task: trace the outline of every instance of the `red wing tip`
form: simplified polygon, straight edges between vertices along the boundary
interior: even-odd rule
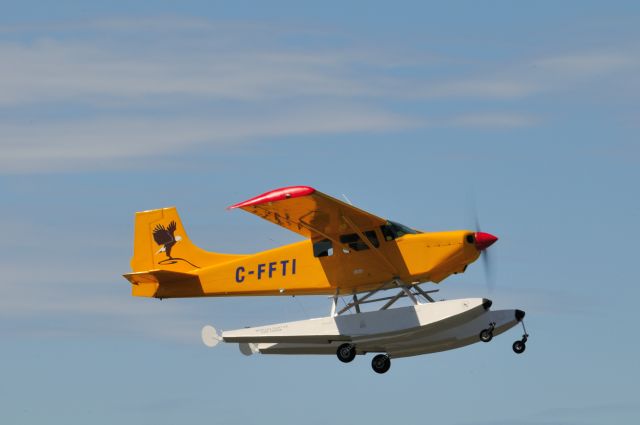
[[[230,206],[226,209],[232,209],[258,205],[273,202],[289,199],[311,195],[316,191],[314,188],[307,186],[290,186],[269,191],[250,199]]]

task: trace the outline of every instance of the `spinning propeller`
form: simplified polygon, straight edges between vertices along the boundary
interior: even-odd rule
[[[487,249],[499,239],[495,236],[486,232],[482,232],[477,212],[474,204],[473,209],[473,216],[476,230],[475,237],[475,246],[481,253],[485,275],[485,280],[489,293],[493,292],[495,285],[495,259],[489,255],[489,251]]]

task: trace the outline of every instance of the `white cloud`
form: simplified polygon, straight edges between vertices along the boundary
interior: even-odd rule
[[[323,134],[335,132],[382,131],[407,128],[417,124],[410,120],[391,113],[358,106],[337,105],[324,108],[302,108],[295,110],[284,108],[275,111],[194,118],[177,117],[166,119],[159,117],[123,118],[104,118],[58,123],[47,123],[28,126],[0,124],[2,156],[0,160],[0,167],[6,172],[28,171],[34,168],[54,169],[72,162],[95,161],[155,156],[185,151],[196,146],[207,147],[218,146],[243,140],[302,134]]]
[[[458,127],[481,127],[504,128],[526,127],[534,125],[537,121],[534,117],[528,115],[511,113],[485,113],[479,114],[474,114],[460,115],[449,120],[450,125]]]
[[[74,38],[37,38],[32,42],[0,43],[0,105],[18,117],[0,121],[0,169],[4,172],[47,171],[98,165],[114,160],[190,152],[191,147],[210,148],[245,140],[294,135],[389,131],[412,127],[417,123],[367,100],[381,91],[372,76],[356,73],[353,67],[369,60],[364,53],[338,50],[309,51],[279,47],[268,39],[275,37],[270,30],[249,28],[260,43],[247,42],[246,26],[221,26],[207,21],[189,20],[169,23],[147,20],[140,25],[127,21],[105,21],[91,23],[92,36],[81,42]],[[30,112],[33,108],[47,112],[34,118]],[[119,35],[113,39],[100,36],[102,32]],[[143,37],[152,34],[153,43]]]
[[[394,69],[408,67],[414,71],[429,70],[432,61],[405,60],[400,54],[373,46],[331,48],[319,38],[314,49],[290,45],[279,37],[313,33],[305,29],[283,30],[248,24],[233,24],[194,19],[166,19],[112,20],[42,26],[0,28],[0,32],[33,33],[30,41],[0,42],[0,109],[6,113],[0,123],[0,170],[6,173],[75,169],[154,155],[161,156],[198,149],[211,149],[242,141],[311,134],[396,131],[425,125],[494,128],[509,128],[535,125],[539,121],[531,114],[500,106],[461,113],[453,109],[445,116],[411,116],[394,112],[392,105],[418,101],[435,103],[454,98],[511,103],[538,94],[564,90],[581,80],[637,70],[639,58],[632,51],[592,52],[545,57],[513,64],[495,64],[493,71],[475,72],[473,64],[465,63],[465,77],[442,78],[443,73],[414,72],[419,77],[403,78],[393,73]],[[460,64],[447,64],[460,75]],[[83,34],[81,41],[77,34],[59,36],[67,31]]]
[[[393,52],[372,47],[295,49],[278,42],[278,35],[285,30],[245,24],[226,24],[195,19],[144,19],[139,21],[111,20],[28,28],[32,31],[84,30],[94,35],[82,41],[73,38],[37,37],[31,42],[7,42],[0,44],[0,54],[4,59],[0,64],[0,105],[17,105],[36,102],[77,101],[92,105],[119,98],[137,103],[149,96],[185,96],[218,100],[259,101],[306,97],[337,99],[350,99],[367,97],[402,98],[474,97],[487,98],[518,98],[537,93],[549,87],[570,83],[571,78],[608,74],[639,67],[640,59],[634,49],[572,53],[510,63],[496,63],[492,71],[475,72],[474,64],[450,65],[453,74],[463,72],[470,76],[444,79],[436,76],[403,79],[385,73],[390,69],[407,66],[429,69],[430,61],[416,62]],[[19,30],[5,27],[0,32]]]
[[[417,96],[423,96],[428,98],[435,97],[447,98],[452,97],[482,98],[499,99],[520,98],[535,93],[538,89],[537,85],[533,82],[525,81],[519,81],[515,78],[507,79],[498,79],[486,77],[481,79],[471,79],[467,80],[463,79],[455,81],[446,81],[438,83],[431,83],[417,92]]]
[[[637,53],[633,54],[612,52],[588,52],[581,54],[571,54],[540,59],[533,62],[533,66],[546,72],[558,74],[569,77],[593,76],[613,73],[627,69],[636,68],[640,65],[640,61]]]
[[[373,95],[379,92],[376,83],[365,77],[352,74],[353,57],[345,51],[311,53],[272,48],[268,50],[239,46],[232,50],[224,46],[192,46],[190,42],[183,46],[170,45],[166,47],[142,46],[116,46],[99,41],[89,42],[61,41],[42,39],[29,44],[17,43],[0,43],[0,55],[4,58],[0,65],[0,105],[10,106],[38,102],[79,102],[94,104],[117,97],[137,102],[144,96],[185,96],[218,100],[260,101],[309,96],[324,98],[344,98]],[[362,62],[362,55],[354,55]]]
[[[130,297],[130,283],[119,275],[107,272],[107,267],[85,265],[72,267],[66,264],[49,263],[41,259],[37,267],[27,267],[10,264],[0,264],[3,274],[1,286],[3,295],[0,299],[0,316],[5,324],[12,323],[10,331],[34,336],[85,336],[97,333],[104,335],[131,334],[141,337],[193,343],[197,341],[196,335],[202,324],[189,309],[176,303]],[[120,290],[113,291],[109,288],[120,286]]]
[[[640,68],[640,53],[632,48],[616,51],[571,53],[525,60],[509,64],[496,64],[495,69],[473,76],[437,81],[421,81],[416,84],[417,88],[413,92],[413,96],[427,98],[476,98],[488,100],[519,99],[550,92],[557,93],[574,88],[578,84],[600,78],[615,78],[632,79]],[[594,87],[589,89],[594,91],[598,88]]]

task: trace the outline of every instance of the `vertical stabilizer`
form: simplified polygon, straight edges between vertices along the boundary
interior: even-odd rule
[[[168,270],[176,272],[188,272],[212,265],[236,259],[239,255],[220,254],[206,251],[199,248],[192,243],[188,236],[175,207],[137,212],[135,218],[133,256],[131,260],[131,267],[134,272],[139,272],[153,270]]]

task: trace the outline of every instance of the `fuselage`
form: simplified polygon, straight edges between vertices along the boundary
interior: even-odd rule
[[[454,231],[406,234],[396,237],[379,228],[362,230],[369,243],[347,235],[337,243],[326,240],[307,240],[250,255],[230,256],[228,261],[201,267],[193,272],[199,283],[196,287],[179,282],[162,283],[151,292],[152,288],[141,286],[133,289],[135,295],[165,298],[202,296],[259,295],[348,294],[376,289],[396,279],[409,283],[416,282],[440,282],[451,274],[463,272],[468,265],[481,255],[475,244],[474,231]],[[173,249],[178,252],[180,243]]]

